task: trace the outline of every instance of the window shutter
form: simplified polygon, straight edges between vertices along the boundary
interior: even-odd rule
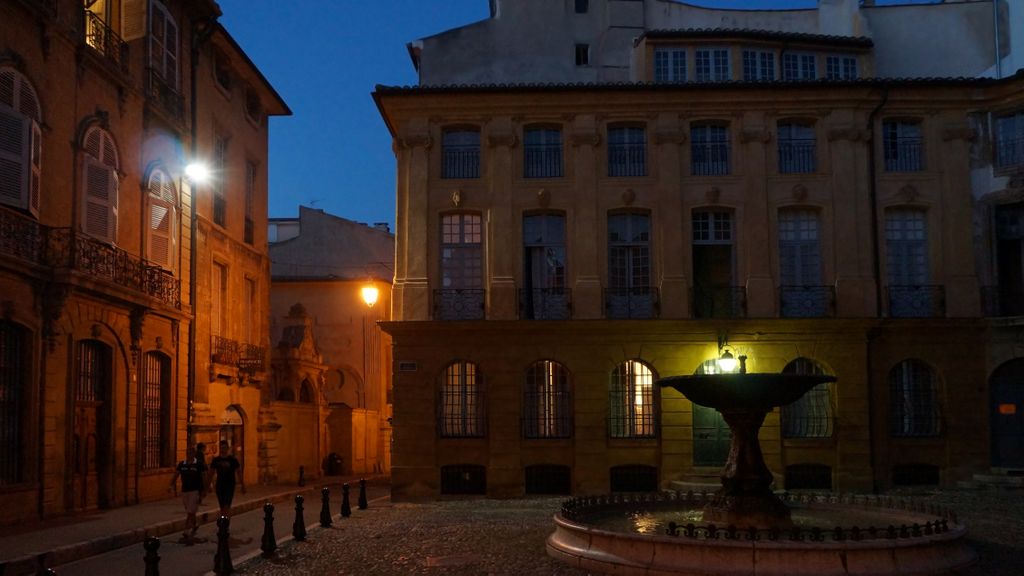
[[[85,233],[98,239],[113,242],[116,225],[116,173],[109,167],[90,157],[85,158],[85,178],[84,213],[83,228]]]
[[[40,204],[41,174],[41,159],[42,135],[39,123],[31,122],[31,141],[30,145],[31,149],[31,170],[30,179],[28,185],[28,209],[34,216],[38,216]]]
[[[27,208],[29,177],[28,171],[32,121],[4,106],[0,105],[0,202],[19,208]]]
[[[122,7],[122,39],[128,42],[144,37],[146,30],[146,18],[147,0],[123,0]]]
[[[160,202],[154,200],[151,204],[150,211],[150,238],[148,259],[153,263],[165,268],[170,268],[170,248],[171,240],[172,212],[169,207]]]
[[[177,88],[178,84],[178,30],[176,24],[170,17],[166,17],[165,48],[166,51],[164,56],[165,68],[164,66],[165,73],[164,80],[170,85]]]
[[[164,66],[164,60],[166,49],[166,17],[164,12],[159,4],[154,4],[151,21],[150,40],[150,66],[154,69],[160,77],[166,79],[166,72]]]

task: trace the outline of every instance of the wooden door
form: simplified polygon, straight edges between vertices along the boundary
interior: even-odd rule
[[[109,452],[108,444],[110,428],[108,397],[111,384],[110,348],[98,341],[81,341],[77,348],[77,367],[72,428],[72,464],[73,472],[72,507],[78,509],[91,509],[106,505],[106,492],[110,489],[106,471]]]

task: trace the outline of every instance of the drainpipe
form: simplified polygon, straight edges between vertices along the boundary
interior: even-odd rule
[[[996,69],[996,79],[1003,77],[1002,71],[1000,45],[1001,43],[1001,33],[999,21],[999,0],[992,0],[993,14],[994,40],[994,50]]]
[[[874,276],[876,281],[876,318],[881,318],[883,309],[882,304],[883,295],[880,257],[877,187],[877,174],[874,124],[879,113],[887,102],[889,95],[888,87],[883,84],[881,100],[870,114],[867,123],[867,129],[869,136],[867,143],[869,178],[869,200],[871,211],[871,226]],[[878,335],[878,327],[872,327],[869,331],[866,342],[866,361],[868,416],[869,458],[872,476],[873,492],[879,491],[876,473],[876,460],[877,456],[874,444],[875,407],[873,390],[874,386],[872,354],[872,346]]]

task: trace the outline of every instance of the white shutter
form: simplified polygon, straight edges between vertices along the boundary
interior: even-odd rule
[[[147,0],[123,0],[122,9],[122,40],[129,42],[144,37],[146,32],[146,18]]]
[[[113,243],[116,226],[116,172],[109,167],[91,157],[86,157],[84,175],[85,185],[83,223],[83,232],[97,239]]]
[[[28,205],[29,174],[28,170],[31,138],[32,121],[0,104],[0,203],[24,209]]]
[[[149,224],[150,232],[148,261],[170,270],[171,240],[171,231],[173,223],[173,211],[165,203],[152,199],[150,207],[150,220]]]

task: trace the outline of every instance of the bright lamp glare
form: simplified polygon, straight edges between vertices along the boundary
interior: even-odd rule
[[[202,183],[209,180],[210,174],[208,169],[205,164],[196,162],[188,164],[185,168],[185,176],[191,181],[195,183]]]
[[[372,285],[366,285],[361,290],[361,295],[363,299],[367,306],[371,307],[377,302],[379,294],[379,289]]]
[[[731,373],[735,371],[737,367],[737,360],[727,349],[717,361],[718,366],[721,371],[727,373]]]

